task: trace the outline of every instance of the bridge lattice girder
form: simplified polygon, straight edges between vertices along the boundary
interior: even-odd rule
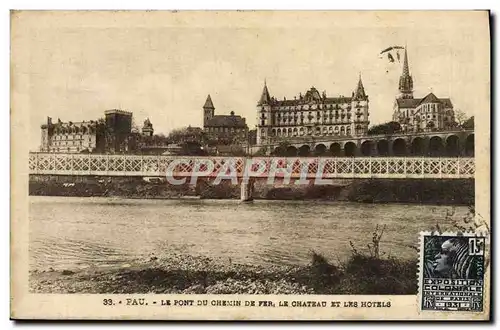
[[[37,153],[29,153],[29,174],[62,175],[125,176],[164,176],[168,174],[178,177],[189,177],[194,175],[202,177],[215,177],[221,174],[240,177],[247,175],[253,177],[267,177],[271,176],[282,177],[288,175],[293,178],[321,178],[325,179],[342,178],[382,178],[386,179],[403,178],[435,179],[452,178],[474,178],[475,170],[475,163],[474,158],[437,158],[415,157],[382,157],[348,158],[332,157],[328,158],[300,157],[255,157],[251,158],[239,157],[193,157],[159,156],[110,155]],[[288,174],[283,170],[278,169],[288,169]]]

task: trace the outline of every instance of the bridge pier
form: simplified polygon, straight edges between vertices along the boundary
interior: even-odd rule
[[[248,202],[253,201],[254,180],[255,179],[250,178],[248,182],[242,181],[240,186],[241,190],[240,195],[240,201],[243,202]]]

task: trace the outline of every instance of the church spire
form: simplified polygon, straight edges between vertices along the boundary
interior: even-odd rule
[[[215,109],[211,98],[210,94],[208,94],[206,101],[203,107],[205,109]]]
[[[204,128],[207,127],[208,122],[214,117],[214,112],[215,108],[212,101],[210,94],[209,94],[203,107],[203,115],[204,113],[203,122]]]
[[[406,47],[405,46],[404,54],[403,69],[402,74],[400,78],[399,83],[400,98],[413,98],[413,80],[409,70],[407,51]]]
[[[359,77],[358,84],[355,92],[354,93],[354,99],[363,99],[367,98],[367,96],[365,92],[361,77],[361,73],[360,72]]]
[[[262,94],[258,103],[258,105],[269,104],[271,100],[271,98],[267,87],[267,83],[265,79],[264,83],[264,87],[262,93]]]
[[[408,76],[410,75],[409,71],[408,60],[407,51],[405,47],[404,55],[403,70],[403,76]]]

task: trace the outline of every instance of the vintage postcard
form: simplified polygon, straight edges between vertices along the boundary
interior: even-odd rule
[[[486,11],[11,11],[11,212],[11,317],[15,319],[194,320],[490,320],[490,83],[490,13]]]

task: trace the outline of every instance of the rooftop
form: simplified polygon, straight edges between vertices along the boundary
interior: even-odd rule
[[[206,125],[208,127],[232,127],[243,128],[247,127],[246,123],[245,118],[240,117],[242,116],[231,114],[233,115],[216,115],[209,120]]]
[[[434,103],[438,102],[442,103],[445,107],[449,108],[453,107],[452,103],[450,99],[451,98],[438,98],[432,93],[429,94],[423,98],[419,98],[405,99],[399,98],[396,100],[399,108],[415,108],[419,106],[421,104],[433,102]]]
[[[105,111],[105,115],[110,114],[120,114],[132,116],[133,113],[131,112],[118,109],[110,109]]]

